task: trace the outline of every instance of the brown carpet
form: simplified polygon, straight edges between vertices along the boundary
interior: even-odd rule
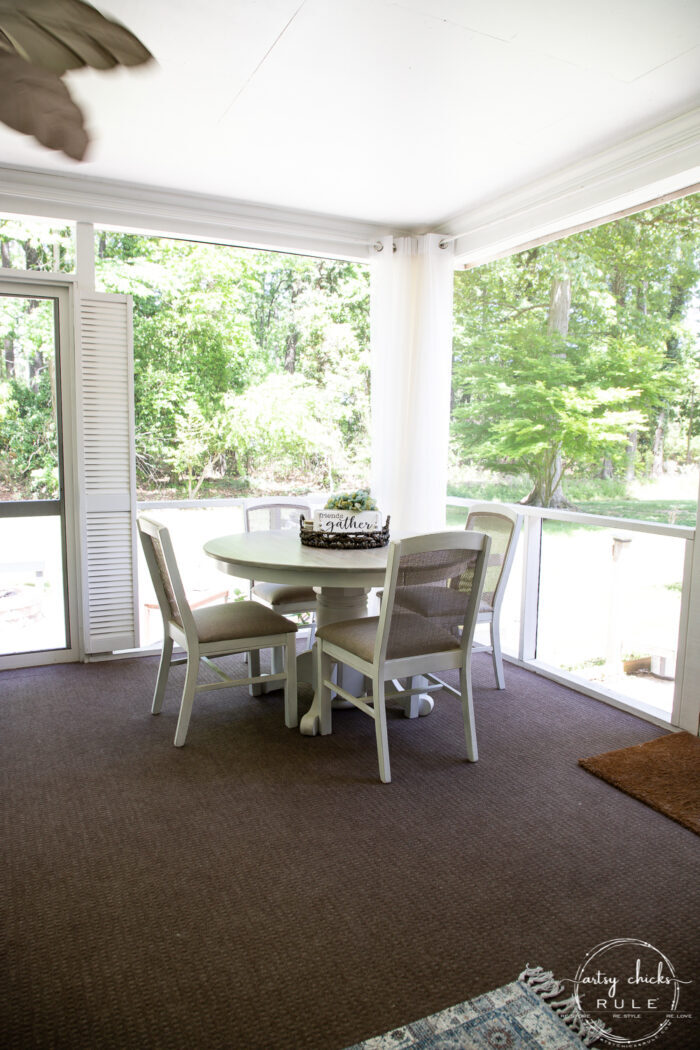
[[[643,802],[700,835],[700,739],[684,732],[666,735],[654,740],[580,760],[579,764],[585,769],[629,795]]]
[[[614,937],[640,937],[664,952],[682,980],[680,1007],[696,1020],[676,1019],[653,1050],[695,1050],[700,1009],[700,849],[689,831],[580,769],[577,758],[654,739],[660,729],[515,667],[506,667],[506,690],[495,690],[489,656],[478,656],[473,670],[480,762],[467,764],[458,700],[440,693],[432,715],[412,722],[395,713],[388,721],[393,783],[379,783],[372,721],[354,709],[335,713],[333,735],[308,739],[284,727],[281,694],[251,699],[243,689],[198,696],[185,748],[172,747],[183,668],[174,670],[161,716],[149,715],[156,659],[8,671],[0,674],[0,768],[2,780],[0,1047],[8,1050],[336,1050],[512,982],[526,965],[541,965],[562,979],[574,977],[588,950]]]

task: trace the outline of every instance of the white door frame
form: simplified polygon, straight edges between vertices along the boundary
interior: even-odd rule
[[[76,661],[82,658],[81,645],[77,527],[76,453],[74,363],[75,354],[73,317],[76,279],[73,275],[46,274],[41,272],[4,270],[0,271],[0,290],[13,295],[54,299],[58,305],[58,324],[56,333],[59,353],[60,372],[64,534],[66,611],[70,642],[67,648],[17,654],[0,655],[0,670],[21,667],[28,667]]]

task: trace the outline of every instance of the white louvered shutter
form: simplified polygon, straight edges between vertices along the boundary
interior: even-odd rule
[[[132,305],[131,296],[94,294],[79,296],[76,345],[78,454],[83,608],[83,639],[86,656],[138,646],[138,618],[134,428]]]

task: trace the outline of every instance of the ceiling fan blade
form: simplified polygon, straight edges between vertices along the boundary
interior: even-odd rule
[[[132,66],[142,64],[154,58],[150,52],[128,29],[106,17],[83,0],[0,0],[0,49],[12,51],[32,64],[58,74],[85,66],[100,69],[112,68],[117,65]]]
[[[71,97],[63,81],[55,74],[31,65],[18,56],[0,50],[0,120],[13,129],[32,136],[44,146],[61,151],[73,159],[80,160],[84,158],[89,139],[84,127],[82,113]]]

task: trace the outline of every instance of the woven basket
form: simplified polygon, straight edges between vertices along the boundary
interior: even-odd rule
[[[305,520],[302,514],[300,521],[300,537],[302,545],[323,549],[368,549],[386,546],[389,542],[389,531],[390,517],[387,516],[383,529],[367,532],[325,532],[315,531],[311,522]]]

